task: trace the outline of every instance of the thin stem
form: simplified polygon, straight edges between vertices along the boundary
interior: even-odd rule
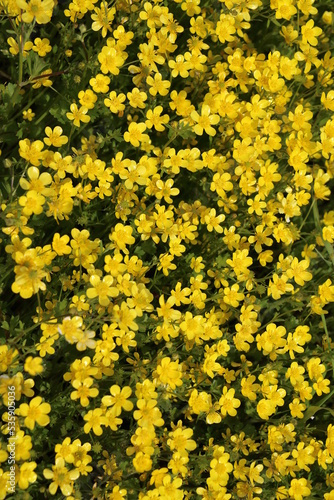
[[[23,22],[21,22],[21,32],[18,36],[19,38],[18,42],[19,48],[19,68],[18,85],[21,86],[23,77],[23,50],[24,46],[23,31],[24,27],[23,26]]]
[[[316,198],[314,198],[312,203],[302,223],[299,229],[300,232],[303,227],[305,223],[308,218],[311,211],[316,200],[314,199]]]
[[[327,327],[326,319],[324,314],[321,314],[321,317],[324,328],[326,335],[328,345],[328,349],[330,353],[332,366],[333,374],[334,377],[334,355],[331,346],[331,339],[330,339]]]
[[[316,199],[314,196],[313,209],[313,211],[314,219],[316,227],[320,233],[320,237],[321,237],[324,244],[326,250],[330,258],[333,265],[334,265],[334,251],[332,246],[329,242],[324,240],[322,236],[322,230],[320,222],[320,218]]]
[[[37,291],[38,307],[38,321],[40,324],[41,320],[41,313],[42,309],[41,308],[41,304],[39,290]]]

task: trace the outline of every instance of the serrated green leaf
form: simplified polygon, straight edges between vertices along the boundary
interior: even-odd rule
[[[12,83],[8,83],[5,87],[5,93],[10,97],[12,97],[16,89],[17,85]]]

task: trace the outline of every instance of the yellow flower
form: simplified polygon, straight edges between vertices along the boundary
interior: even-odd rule
[[[18,351],[15,349],[9,349],[7,345],[6,344],[0,346],[0,372],[4,373],[5,372],[7,371],[9,367],[13,367],[18,364],[16,359],[18,355]]]
[[[23,207],[22,214],[29,216],[33,214],[37,215],[43,213],[43,206],[45,202],[45,197],[33,190],[32,191],[28,191],[26,196],[21,196],[19,199],[19,204]]]
[[[48,469],[43,469],[43,474],[46,479],[53,480],[49,486],[49,491],[51,495],[55,495],[59,487],[63,495],[67,497],[72,493],[73,489],[73,482],[78,478],[80,474],[77,469],[73,469],[70,471],[66,468],[64,459],[62,457],[58,457],[55,461],[55,465],[52,466],[52,470]]]
[[[85,422],[86,420],[86,424],[84,426],[84,431],[87,435],[92,429],[94,433],[94,434],[98,436],[101,436],[103,432],[101,426],[104,425],[108,425],[108,421],[107,417],[103,414],[103,410],[100,408],[96,408],[98,409],[90,410],[84,417]]]
[[[33,113],[31,108],[27,109],[29,110],[24,110],[23,113],[23,119],[30,121],[32,121],[35,115],[35,113]]]
[[[260,385],[256,383],[254,383],[256,379],[257,378],[253,375],[249,375],[247,378],[243,377],[241,380],[241,391],[242,395],[246,397],[251,401],[255,401],[257,398],[257,394],[256,394],[260,389]]]
[[[15,457],[17,461],[24,460],[29,460],[31,456],[30,451],[32,448],[32,441],[30,436],[23,434],[25,433],[21,430],[16,433],[15,440],[15,453],[16,457]]]
[[[18,478],[18,484],[19,488],[23,489],[27,489],[28,488],[30,484],[34,483],[37,479],[37,475],[34,471],[34,470],[37,466],[37,462],[24,462],[20,467]]]
[[[46,87],[50,87],[52,84],[52,80],[50,80],[48,76],[52,74],[52,69],[47,69],[43,71],[42,72],[37,79],[37,77],[31,80],[32,82],[36,82],[32,85],[32,88],[37,89],[41,87],[42,85]]]
[[[321,396],[323,394],[328,394],[330,391],[330,380],[326,379],[324,379],[321,375],[313,385],[313,387],[316,392],[318,396]]]
[[[110,301],[109,297],[117,297],[119,293],[118,289],[112,286],[114,279],[112,276],[108,275],[104,276],[102,281],[99,276],[94,274],[90,276],[90,282],[93,288],[88,288],[86,292],[87,297],[91,299],[98,297],[100,305],[105,307],[109,305]]]
[[[277,349],[284,348],[286,344],[286,340],[283,338],[286,334],[286,329],[282,326],[277,327],[275,323],[271,323],[266,327],[266,331],[262,334],[258,334],[256,337],[257,345],[258,350],[263,350],[263,355],[269,355],[270,359],[274,361],[277,357]]]
[[[286,26],[282,26],[282,29],[280,33],[284,38],[286,43],[289,45],[291,45],[295,39],[296,40],[298,37],[298,31],[294,29],[294,26],[290,24]]]
[[[130,106],[135,109],[139,108],[144,110],[145,106],[145,101],[147,100],[147,96],[146,92],[141,91],[136,87],[132,89],[132,91],[127,93],[127,97],[129,101]]]
[[[158,402],[152,399],[148,400],[140,399],[137,402],[137,409],[133,413],[135,420],[138,420],[138,424],[143,428],[151,429],[154,425],[159,427],[164,424],[164,420],[162,419],[162,415],[160,411],[156,406]]]
[[[210,108],[207,104],[203,104],[201,110],[201,116],[197,111],[192,111],[191,115],[190,115],[192,119],[197,123],[193,128],[195,133],[198,135],[202,135],[204,130],[209,136],[216,136],[216,130],[211,126],[218,124],[220,120],[220,116],[216,114],[211,114]]]
[[[164,357],[157,366],[156,370],[153,375],[153,376],[157,378],[160,383],[168,386],[171,390],[175,390],[177,386],[181,386],[183,382],[182,381],[182,367],[178,361],[173,361],[168,357]]]
[[[136,471],[140,473],[146,472],[151,470],[152,468],[152,463],[153,463],[149,455],[146,454],[140,451],[134,456],[133,461],[133,465]]]
[[[292,402],[289,404],[289,408],[291,413],[291,416],[294,418],[298,418],[302,419],[304,416],[303,411],[305,411],[306,407],[306,405],[305,404],[300,402],[299,398],[294,398]]]
[[[315,47],[318,43],[317,37],[321,36],[322,30],[322,29],[318,27],[314,27],[314,23],[313,18],[306,23],[306,24],[301,27],[302,39],[302,43],[306,44],[307,43]]]
[[[14,55],[16,55],[20,53],[19,45],[16,40],[12,37],[8,37],[7,42],[10,48],[9,47],[9,52]],[[29,51],[33,48],[33,44],[30,40],[24,43],[22,54],[24,58],[25,57],[26,57]],[[20,41],[21,39],[21,34],[20,36]]]
[[[278,276],[275,272],[273,275],[273,281],[270,280],[269,283],[267,291],[268,296],[272,295],[273,299],[278,301],[281,297],[283,295],[290,292],[293,292],[294,288],[292,284],[291,283],[287,283],[289,278],[284,273],[280,276]]]
[[[181,78],[186,78],[188,77],[191,66],[190,62],[185,60],[184,55],[180,54],[176,56],[175,60],[170,60],[168,63],[169,67],[173,70],[171,72],[173,78],[175,78],[180,74]]]
[[[90,79],[89,83],[92,87],[95,93],[107,93],[109,90],[110,78],[107,76],[101,74],[97,74],[95,77]]]
[[[27,175],[28,179],[21,177],[19,182],[22,189],[27,190],[31,192],[35,192],[45,196],[49,195],[53,191],[47,187],[52,182],[52,178],[50,174],[46,172],[40,174],[40,170],[36,167],[29,167],[27,171]]]
[[[23,424],[31,430],[35,428],[36,423],[41,426],[45,426],[49,424],[50,420],[48,414],[51,410],[51,407],[49,403],[43,402],[41,397],[37,396],[30,401],[29,405],[25,403],[22,403],[17,410],[17,414],[25,418]]]
[[[85,407],[89,405],[89,398],[91,397],[93,398],[98,396],[99,392],[97,388],[91,388],[94,380],[89,377],[82,381],[76,379],[72,382],[72,386],[77,390],[71,392],[71,400],[75,400],[80,399],[81,406]]]
[[[118,75],[120,70],[119,69],[124,63],[124,59],[119,51],[118,51],[113,47],[108,46],[104,46],[101,51],[98,55],[98,60],[101,66],[101,71],[103,74],[110,73],[114,75]]]
[[[71,246],[67,245],[70,239],[68,235],[59,236],[61,235],[59,233],[55,233],[53,236],[52,246],[53,250],[58,254],[56,255],[63,255],[67,254],[67,255],[71,253]]]
[[[325,24],[330,26],[331,24],[332,26],[333,18],[333,12],[329,11],[325,11],[322,16],[322,19]]]
[[[133,408],[133,403],[127,399],[131,396],[132,392],[131,388],[129,386],[125,386],[121,389],[118,385],[114,385],[110,387],[110,392],[111,396],[104,396],[102,399],[102,404],[106,406],[112,406],[116,413],[116,416],[120,415],[123,409],[126,411],[131,411]]]
[[[47,137],[43,139],[46,145],[49,146],[60,147],[68,142],[68,137],[64,135],[62,135],[63,131],[63,130],[60,126],[56,126],[53,130],[49,127],[45,127],[45,133]]]
[[[235,274],[240,280],[244,280],[249,273],[248,267],[252,265],[253,259],[248,256],[249,251],[246,249],[242,250],[236,250],[233,254],[232,260],[227,258],[226,263],[233,268]]]
[[[41,39],[42,38],[36,38],[34,41],[34,45],[32,48],[33,51],[37,52],[40,57],[43,57],[52,50],[49,39],[45,38]]]
[[[225,417],[227,414],[233,417],[237,415],[236,407],[237,408],[239,408],[241,403],[240,400],[234,397],[235,393],[235,389],[228,389],[225,385],[223,389],[223,394],[219,400],[220,410],[223,417]]]
[[[224,288],[224,295],[223,300],[227,305],[231,305],[233,307],[237,307],[239,306],[239,302],[244,299],[244,294],[241,292],[239,292],[239,285],[237,284],[233,284],[231,288],[229,287]]]
[[[157,106],[152,110],[148,110],[146,114],[146,118],[147,118],[145,122],[146,125],[150,130],[153,126],[157,131],[161,132],[165,130],[165,128],[163,124],[165,124],[169,122],[169,117],[167,114],[161,115],[163,108],[162,106]]]
[[[19,140],[19,155],[35,166],[37,166],[40,164],[40,160],[43,158],[43,154],[42,150],[44,146],[42,141],[39,140],[31,142],[27,139]]]
[[[262,399],[258,402],[257,407],[257,412],[261,419],[266,420],[268,420],[270,416],[274,413],[275,413],[276,407],[273,401],[265,399]]]
[[[297,464],[300,469],[307,470],[305,471],[310,472],[310,467],[309,469],[308,465],[312,465],[315,461],[315,457],[313,453],[315,448],[311,445],[308,445],[306,447],[304,442],[299,442],[296,448],[292,450],[292,456],[297,460]]]
[[[161,96],[165,96],[168,94],[171,83],[167,80],[162,80],[162,75],[158,72],[159,73],[155,73],[154,78],[150,76],[147,77],[146,81],[149,86],[150,86],[149,91],[149,93],[153,96],[157,96],[155,95],[160,94]]]
[[[204,412],[208,413],[209,412],[212,405],[211,396],[211,395],[205,392],[198,392],[198,390],[194,388],[191,392],[188,403],[193,413],[198,414],[202,413],[200,412]]]
[[[22,20],[26,23],[31,23],[35,17],[37,24],[46,24],[51,20],[53,7],[54,7],[54,0],[31,0],[27,2],[23,0],[16,0],[17,6],[25,12],[22,15]]]
[[[80,104],[84,107],[88,109],[93,109],[97,100],[97,96],[96,95],[92,90],[88,89],[84,91],[83,90],[78,93],[78,97]]]
[[[115,91],[111,91],[109,95],[109,98],[104,99],[104,102],[105,106],[109,108],[112,113],[121,113],[124,111],[125,107],[126,106],[122,103],[124,102],[126,98],[125,94],[121,93],[117,95]]]
[[[114,486],[112,492],[110,493],[108,493],[108,499],[111,500],[121,500],[126,497],[127,493],[127,490],[123,488],[121,490],[119,486]]]
[[[290,20],[292,16],[293,16],[297,13],[297,9],[296,8],[293,4],[293,0],[277,0],[276,5],[278,6],[275,8],[276,12],[276,19],[282,19]]]
[[[222,44],[226,42],[231,42],[233,41],[235,37],[233,36],[236,32],[235,23],[235,19],[232,15],[226,14],[220,14],[220,17],[218,23],[217,21],[216,29],[216,33],[218,36],[219,40]]]
[[[308,260],[304,260],[298,261],[297,257],[294,257],[289,269],[286,272],[289,279],[294,278],[294,281],[299,285],[304,287],[305,281],[310,281],[312,278],[312,274],[308,271],[305,270],[309,267],[309,262]]]
[[[102,29],[102,37],[105,38],[108,31],[112,32],[111,25],[114,18],[116,11],[115,7],[109,8],[103,1],[100,5],[100,8],[96,7],[94,9],[95,14],[90,14],[93,21],[92,26],[92,31],[98,31]]]
[[[139,147],[140,143],[144,142],[144,143],[149,141],[149,137],[148,135],[143,133],[146,129],[146,127],[145,123],[141,123],[131,122],[129,126],[127,131],[124,133],[124,139],[126,142],[130,142],[134,147]]]
[[[131,226],[126,226],[121,223],[117,223],[115,227],[111,234],[109,235],[109,239],[114,242],[116,247],[121,250],[125,253],[129,253],[125,245],[133,245],[136,239],[132,235],[133,230]]]
[[[25,361],[24,368],[25,371],[30,374],[30,375],[35,376],[43,372],[44,370],[43,366],[42,365],[42,358],[38,357],[36,357],[28,356]]]
[[[182,427],[182,423],[180,420],[174,431],[169,432],[169,439],[167,440],[167,444],[172,451],[178,452],[183,456],[187,456],[188,452],[196,449],[197,445],[195,440],[191,439],[193,435],[193,430],[189,428]]]
[[[38,290],[45,290],[47,285],[42,281],[47,275],[43,268],[44,266],[38,259],[35,249],[28,249],[23,253],[18,251],[15,255],[15,259],[18,265],[14,269],[16,275],[14,283],[12,285],[12,291],[15,293],[19,293],[22,298],[30,298],[33,294],[38,292]]]
[[[290,496],[294,500],[303,500],[304,497],[308,497],[311,493],[311,489],[308,487],[308,483],[307,479],[303,478],[299,478],[301,479],[292,479],[288,492]]]
[[[73,121],[74,126],[80,127],[80,122],[87,123],[91,120],[89,116],[87,116],[88,109],[86,107],[82,106],[78,109],[77,105],[73,102],[70,107],[70,112],[66,113],[66,117],[70,120]]]

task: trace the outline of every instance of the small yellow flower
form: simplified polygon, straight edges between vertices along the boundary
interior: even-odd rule
[[[7,42],[10,48],[9,47],[9,52],[14,55],[15,55],[19,54],[20,48],[19,50],[19,45],[16,40],[12,37],[7,38]],[[22,57],[26,57],[29,51],[33,48],[33,43],[30,41],[28,41],[24,43],[22,55],[24,56]]]
[[[97,96],[96,95],[92,90],[89,89],[84,91],[83,90],[79,92],[78,97],[80,104],[84,107],[88,109],[93,109],[97,100]]]
[[[49,39],[45,38],[41,39],[42,38],[37,38],[34,40],[34,44],[32,48],[33,51],[37,52],[40,57],[43,57],[52,50]]]
[[[167,80],[162,80],[162,75],[159,73],[155,73],[154,78],[150,76],[147,77],[146,81],[149,86],[150,86],[149,91],[149,93],[153,96],[157,96],[155,95],[159,94],[162,96],[166,96],[168,94],[171,83]]]
[[[80,127],[80,122],[87,123],[91,120],[89,116],[87,116],[88,109],[82,105],[79,109],[75,103],[72,103],[70,107],[70,112],[66,113],[66,116],[69,120],[73,121],[74,126]]]
[[[219,401],[220,409],[222,415],[224,418],[227,414],[233,417],[237,415],[237,411],[236,408],[239,408],[241,404],[240,400],[234,397],[235,393],[235,389],[229,389],[225,386],[224,385],[223,392],[223,393]]]
[[[50,69],[46,69],[40,74],[38,78],[35,78],[31,81],[35,82],[32,86],[32,88],[37,89],[41,87],[42,85],[45,87],[50,87],[52,84],[52,79],[51,81],[48,77],[48,75],[52,74],[52,70]]]
[[[34,483],[37,479],[37,475],[34,471],[34,470],[37,466],[37,462],[25,462],[20,466],[18,478],[18,484],[19,488],[23,489],[27,489],[28,488],[30,484]]]
[[[33,113],[31,108],[27,109],[29,110],[24,110],[22,114],[23,114],[23,119],[28,120],[30,122],[32,121],[35,115],[35,113]]]
[[[110,301],[109,297],[117,297],[119,293],[118,288],[112,286],[113,282],[114,282],[114,278],[110,275],[104,276],[102,281],[98,275],[92,275],[90,278],[90,282],[93,288],[88,288],[86,294],[88,298],[92,299],[98,297],[100,305],[105,307],[109,305]]]
[[[25,403],[22,403],[17,410],[17,414],[25,418],[23,424],[31,430],[35,428],[36,423],[41,426],[47,426],[50,421],[48,414],[51,410],[51,407],[49,403],[43,402],[41,397],[37,396],[30,401],[29,405]]]
[[[131,122],[129,126],[127,131],[124,133],[124,139],[126,142],[130,142],[134,147],[139,147],[140,143],[146,142],[146,144],[149,140],[149,136],[148,135],[143,133],[146,129],[146,127],[145,123],[141,123]]]
[[[35,191],[28,191],[26,196],[21,196],[19,199],[19,203],[23,208],[22,213],[27,216],[31,216],[33,214],[38,215],[43,212],[43,206],[45,202],[45,197]]]
[[[107,417],[103,415],[103,412],[101,408],[96,408],[98,409],[90,410],[84,417],[85,422],[86,420],[86,424],[84,426],[84,431],[87,435],[92,429],[96,436],[101,436],[103,432],[102,427],[100,426],[105,425],[104,426],[108,425],[108,421]]]
[[[194,132],[198,135],[202,135],[204,130],[209,136],[216,136],[216,131],[212,125],[217,125],[220,120],[220,116],[216,114],[211,114],[210,108],[207,104],[203,104],[201,110],[201,115],[196,111],[192,111],[191,117],[196,124],[193,128],[194,128]]]
[[[304,497],[309,497],[307,496],[311,495],[311,491],[309,487],[308,486],[308,482],[306,478],[301,478],[299,479],[292,479],[288,492],[290,496],[293,500],[303,500]]]
[[[114,91],[113,91],[109,93],[109,98],[104,99],[104,102],[105,106],[109,108],[112,113],[121,113],[124,111],[125,107],[126,106],[122,103],[124,102],[126,98],[125,94],[122,93],[118,94]]]
[[[126,411],[131,411],[133,408],[133,403],[127,399],[131,396],[132,392],[131,388],[129,386],[125,386],[121,389],[118,385],[114,385],[110,387],[110,392],[111,396],[107,395],[102,398],[102,404],[106,406],[112,406],[115,410],[116,416],[120,415],[123,409]]]
[[[101,74],[97,74],[95,78],[91,78],[89,82],[89,83],[92,87],[95,93],[107,93],[109,90],[110,78],[107,76]]]
[[[35,376],[43,372],[44,370],[42,363],[43,359],[39,357],[35,357],[29,356],[25,359],[24,370],[32,376]]]
[[[55,465],[52,466],[52,470],[48,469],[43,469],[43,474],[46,479],[52,480],[51,484],[50,484],[48,489],[51,495],[55,495],[59,487],[63,495],[67,497],[72,493],[73,489],[73,481],[79,478],[80,472],[76,469],[72,469],[70,472],[65,465],[65,460],[61,457],[57,457],[55,461]]]
[[[314,27],[314,23],[313,18],[306,23],[306,24],[301,27],[302,39],[302,43],[306,44],[307,43],[315,47],[318,43],[317,37],[321,36],[322,30],[322,29],[318,27]]]
[[[169,121],[169,115],[165,114],[161,116],[161,114],[163,110],[162,106],[157,106],[152,110],[148,110],[146,114],[146,119],[145,123],[147,127],[147,128],[152,129],[153,126],[157,131],[161,132],[165,130],[165,128],[164,124],[168,123]]]
[[[49,127],[45,127],[45,133],[47,137],[43,139],[46,145],[49,146],[60,147],[68,142],[68,137],[64,135],[62,135],[63,131],[63,130],[60,126],[56,126],[53,130]]]
[[[23,0],[16,0],[17,6],[24,11],[22,15],[22,20],[26,23],[31,23],[35,19],[38,24],[45,24],[49,22],[51,18],[54,5],[54,0],[31,0],[27,2]]]

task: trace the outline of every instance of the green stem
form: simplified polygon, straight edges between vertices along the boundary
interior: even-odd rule
[[[326,335],[328,345],[328,349],[330,353],[331,360],[333,373],[333,378],[334,376],[334,357],[333,352],[331,346],[331,339],[330,339],[327,327],[326,319],[324,314],[321,314],[321,317],[323,325]]]
[[[40,297],[39,290],[37,291],[38,307],[38,323],[42,322],[41,321],[41,313],[42,311],[41,306],[41,302]]]
[[[24,46],[23,33],[23,23],[21,23],[21,32],[18,36],[19,38],[18,42],[19,48],[19,68],[18,85],[21,86],[23,77],[23,50]]]
[[[332,245],[327,241],[323,240],[322,234],[322,230],[320,222],[320,218],[316,199],[314,196],[313,209],[313,211],[314,219],[316,227],[320,233],[320,237],[321,237],[324,244],[326,250],[330,258],[333,265],[334,265],[334,251]]]
[[[300,232],[303,227],[305,223],[308,218],[311,211],[316,200],[315,201],[315,197],[304,219],[299,229]]]

